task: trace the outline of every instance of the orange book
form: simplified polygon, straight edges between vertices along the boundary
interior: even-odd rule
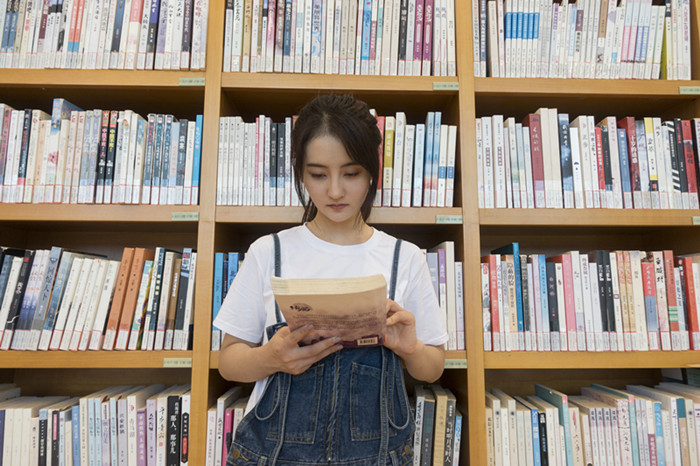
[[[155,255],[155,250],[143,248],[135,248],[126,288],[114,349],[119,350],[126,350],[131,327],[135,310],[144,264],[146,260],[153,260]]]
[[[106,327],[103,345],[103,350],[112,350],[114,345],[117,328],[119,324],[128,283],[129,276],[134,256],[135,248],[124,248],[119,270],[117,282],[114,293]]]

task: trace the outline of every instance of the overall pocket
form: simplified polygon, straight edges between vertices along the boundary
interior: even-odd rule
[[[355,441],[375,440],[381,437],[380,403],[381,397],[381,369],[358,363],[353,361],[351,370],[350,391],[351,389],[350,400],[351,405],[350,422],[351,438]]]
[[[313,444],[317,427],[319,410],[320,408],[324,365],[317,363],[300,375],[291,376],[290,380],[284,427],[284,443]],[[271,440],[278,440],[280,431],[276,428],[268,432],[267,438]],[[274,423],[274,427],[279,427],[280,423]]]

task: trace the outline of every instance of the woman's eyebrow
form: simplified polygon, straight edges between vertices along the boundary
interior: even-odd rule
[[[306,167],[328,168],[328,166],[320,163],[305,163]],[[352,161],[342,165],[341,168],[343,168],[351,166],[360,165],[360,163],[358,162]]]

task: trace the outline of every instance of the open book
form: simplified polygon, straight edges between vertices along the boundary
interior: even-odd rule
[[[291,331],[311,323],[314,329],[300,344],[310,344],[321,339],[337,336],[341,338],[344,347],[361,347],[381,345],[386,327],[387,282],[382,274],[368,276],[336,279],[290,279],[271,277],[272,289],[281,311]]]

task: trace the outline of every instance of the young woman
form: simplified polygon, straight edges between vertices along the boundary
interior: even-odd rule
[[[348,96],[327,95],[315,98],[302,109],[293,129],[292,142],[297,193],[302,200],[304,188],[308,194],[302,224],[253,242],[214,323],[225,334],[219,360],[219,371],[226,380],[256,383],[228,455],[227,465],[293,464],[298,465],[327,464],[360,465],[411,464],[414,426],[404,384],[401,360],[413,378],[429,382],[439,379],[444,366],[445,327],[423,253],[415,245],[397,240],[367,224],[379,177],[378,148],[382,137],[365,103]],[[307,346],[298,345],[313,329],[307,327],[290,331],[276,308],[270,284],[271,275],[289,278],[343,278],[383,273],[390,288],[386,304],[387,326],[382,347],[342,349],[338,338],[328,338]]]

